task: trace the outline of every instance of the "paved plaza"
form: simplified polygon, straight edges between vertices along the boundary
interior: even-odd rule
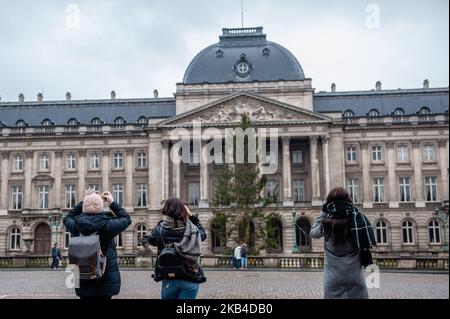
[[[199,299],[322,299],[323,272],[262,271],[239,272],[207,270],[208,283],[202,284],[199,295]],[[64,271],[36,270],[0,270],[0,299],[71,299],[76,297],[73,290],[65,288],[65,279],[67,275]],[[375,299],[449,299],[449,275],[444,273],[381,273],[380,289],[370,289],[370,298]],[[122,273],[122,289],[120,295],[114,298],[131,299],[155,299],[159,298],[160,285],[152,280],[150,271],[124,271]]]

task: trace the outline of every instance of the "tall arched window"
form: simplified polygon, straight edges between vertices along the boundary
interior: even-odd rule
[[[12,228],[9,233],[9,250],[14,251],[20,251],[21,243],[21,232],[19,228],[15,227],[16,228]]]
[[[221,218],[216,218],[212,221],[211,226],[211,248],[212,252],[216,254],[218,253],[222,253],[225,251],[226,245],[226,228],[225,219]]]
[[[428,227],[429,233],[429,242],[434,244],[438,244],[441,243],[440,225],[438,221],[436,220],[434,220],[430,222]]]
[[[305,218],[301,218],[297,220],[296,225],[296,235],[297,245],[300,251],[310,251],[311,249],[311,240],[310,236],[311,226],[310,222],[306,219]]]
[[[274,216],[268,220],[267,227],[267,251],[270,253],[282,253],[283,251],[283,228],[282,223],[279,218]]]
[[[139,224],[136,229],[137,241],[137,247],[139,247],[143,246],[142,244],[142,240],[143,240],[146,235],[147,237],[147,227],[143,224]]]
[[[413,244],[414,242],[414,226],[412,222],[410,221],[404,221],[402,225],[403,237],[403,243],[406,244]]]
[[[247,245],[250,253],[254,253],[256,239],[255,230],[255,226],[253,222],[254,221],[243,219],[239,225],[239,239],[240,241],[244,241]]]
[[[378,221],[375,228],[376,230],[376,240],[378,244],[388,244],[388,228],[386,222],[382,221]]]

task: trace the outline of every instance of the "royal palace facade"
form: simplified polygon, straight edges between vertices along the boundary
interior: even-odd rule
[[[135,99],[118,99],[113,91],[109,100],[73,100],[69,92],[63,101],[46,101],[41,93],[35,101],[27,101],[21,93],[18,102],[0,102],[0,257],[48,255],[53,242],[60,242],[65,253],[70,239],[62,224],[63,217],[83,196],[88,187],[101,191],[109,190],[131,215],[133,224],[116,240],[120,256],[134,256],[142,249],[140,240],[160,219],[161,202],[175,195],[190,204],[207,229],[208,237],[202,252],[207,256],[221,255],[234,245],[230,237],[225,243],[214,220],[218,209],[213,207],[214,191],[221,165],[216,163],[208,164],[194,150],[190,155],[192,162],[176,164],[170,160],[171,149],[175,144],[173,130],[183,128],[190,130],[194,123],[201,123],[201,130],[214,129],[215,137],[223,137],[225,128],[237,125],[242,114],[248,114],[257,128],[278,129],[278,169],[267,177],[266,194],[278,196],[278,202],[263,209],[274,216],[270,222],[275,229],[277,247],[262,254],[288,257],[322,253],[323,242],[310,239],[308,235],[312,224],[319,213],[327,192],[334,187],[345,186],[373,224],[378,242],[377,253],[395,256],[448,256],[449,144],[448,116],[449,88],[431,88],[427,79],[419,89],[384,90],[380,81],[372,91],[339,92],[333,83],[330,92],[315,92],[311,79],[306,77],[297,59],[286,48],[267,40],[261,28],[224,29],[219,41],[200,52],[189,65],[182,82],[176,85],[176,92],[172,98],[159,98],[155,89],[153,98]],[[202,139],[201,147],[208,148],[207,139]],[[255,224],[253,228],[267,225]]]

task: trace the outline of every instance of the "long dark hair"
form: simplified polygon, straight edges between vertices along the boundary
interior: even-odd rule
[[[178,198],[171,198],[166,201],[162,210],[161,213],[174,219],[175,220],[184,221],[187,219],[187,215],[183,202]]]
[[[347,242],[351,240],[351,228],[352,222],[351,217],[346,217],[342,219],[327,218],[322,221],[322,231],[325,235],[325,241],[331,240],[333,245],[343,245]],[[326,204],[324,205],[325,207],[330,204],[339,201],[343,201],[352,204],[352,201],[350,196],[346,189],[342,188],[335,188],[328,194]]]

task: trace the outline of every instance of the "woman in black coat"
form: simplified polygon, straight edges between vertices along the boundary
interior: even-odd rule
[[[106,268],[104,274],[100,279],[88,280],[80,280],[79,288],[75,289],[77,295],[82,299],[111,299],[111,297],[119,294],[121,285],[121,280],[116,250],[115,237],[127,229],[131,222],[131,218],[119,204],[113,201],[112,195],[108,192],[103,193],[103,198],[91,190],[87,190],[85,199],[73,208],[64,220],[64,227],[70,232],[72,237],[76,237],[81,235],[90,235],[98,232],[100,239],[100,244],[103,255],[107,257]],[[103,211],[103,199],[107,202],[113,213]]]
[[[167,278],[162,275],[157,261],[155,268],[155,273],[152,277],[158,282],[162,282],[161,299],[195,299],[198,293],[199,288],[199,284],[206,281],[203,270],[199,264],[200,250],[200,241],[206,240],[206,232],[199,219],[190,212],[189,208],[176,198],[167,200],[162,211],[164,218],[150,233],[148,237],[149,244],[158,248],[158,257],[167,244],[178,243],[183,256],[183,243],[190,248],[184,251],[184,255],[188,261],[186,265],[194,265],[193,268],[186,266],[186,275],[182,277],[172,278]]]

